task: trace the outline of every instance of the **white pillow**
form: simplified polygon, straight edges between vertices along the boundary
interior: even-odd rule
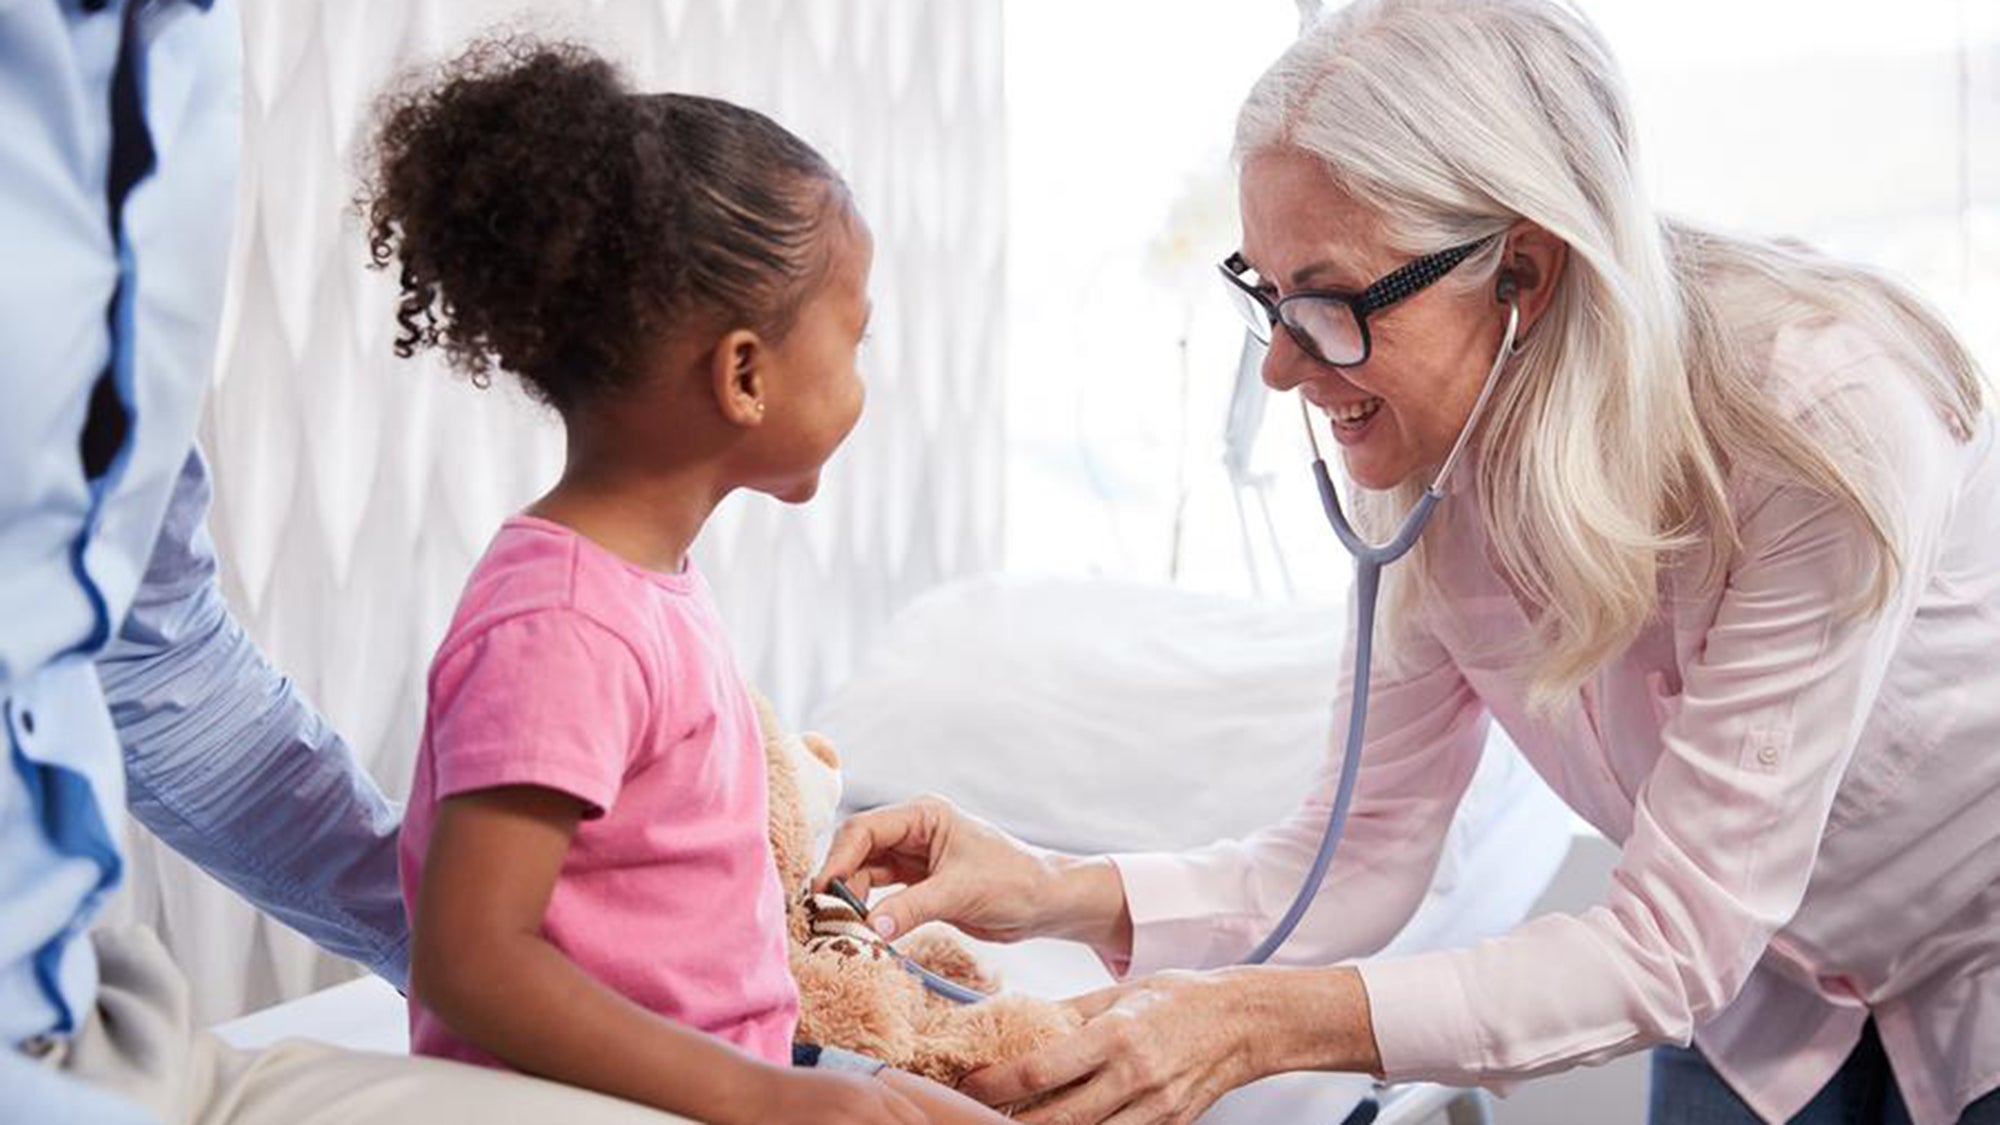
[[[863,808],[933,791],[1035,843],[1088,851],[1175,849],[1247,832],[1279,819],[1295,806],[1325,752],[1343,628],[1341,610],[1253,602],[1104,579],[985,576],[941,587],[909,606],[892,622],[853,676],[814,713],[809,726],[824,732],[841,752],[849,807]]]
[[[925,595],[893,620],[862,666],[812,717],[841,753],[850,811],[933,791],[1033,842],[1081,853],[1178,850],[1242,835],[1276,822],[1296,808],[1322,760],[1336,719],[1331,708],[1344,633],[1343,611],[1237,600],[1111,580],[990,576],[956,582]],[[1462,944],[1513,927],[1528,913],[1569,850],[1571,817],[1496,726],[1444,841],[1427,896],[1389,950],[1399,952]]]

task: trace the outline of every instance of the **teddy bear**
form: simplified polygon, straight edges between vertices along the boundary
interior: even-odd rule
[[[846,904],[834,896],[813,894],[809,882],[819,859],[818,842],[834,821],[840,796],[839,758],[833,747],[819,735],[787,733],[765,698],[755,698],[767,762],[771,851],[780,881],[786,892],[790,968],[800,992],[799,1040],[854,1051],[952,1087],[971,1071],[1020,1057],[1080,1026],[1080,1018],[1068,1007],[1034,997],[999,995],[1000,981],[982,969],[970,951],[941,925],[922,926],[891,948]],[[932,993],[896,958],[897,952],[939,975],[991,998],[965,1005]]]

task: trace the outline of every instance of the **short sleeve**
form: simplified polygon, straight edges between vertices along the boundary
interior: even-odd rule
[[[614,806],[622,780],[648,726],[651,694],[639,655],[624,639],[589,617],[571,610],[548,610],[506,619],[441,651],[432,675],[429,740],[437,799],[500,786],[531,785],[566,793],[587,804],[586,817],[600,816]]]

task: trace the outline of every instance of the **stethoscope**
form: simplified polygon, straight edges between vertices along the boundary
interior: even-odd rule
[[[1404,556],[1415,546],[1480,421],[1515,344],[1520,312],[1509,282],[1503,279],[1499,296],[1510,306],[1503,338],[1479,394],[1442,466],[1404,519],[1397,533],[1383,545],[1371,545],[1354,530],[1344,511],[1323,456],[1303,397],[1298,400],[1313,458],[1312,468],[1324,512],[1338,540],[1355,561],[1356,614],[1353,680],[1343,762],[1333,806],[1311,867],[1286,911],[1269,934],[1242,959],[1242,965],[1265,964],[1289,938],[1315,900],[1343,836],[1358,775],[1366,721],[1371,674],[1374,623],[1383,568]]]
[[[1514,349],[1519,323],[1519,307],[1509,280],[1503,277],[1498,296],[1510,306],[1503,338],[1479,394],[1443,464],[1389,541],[1380,545],[1370,544],[1354,530],[1341,504],[1303,397],[1298,401],[1313,459],[1312,469],[1324,513],[1338,540],[1355,561],[1356,613],[1353,680],[1343,762],[1334,802],[1314,859],[1290,905],[1273,928],[1239,963],[1247,965],[1264,964],[1285,944],[1316,899],[1344,833],[1359,772],[1371,678],[1374,623],[1383,568],[1405,556],[1416,545],[1486,409],[1499,377]],[[931,992],[960,1003],[975,1003],[989,997],[934,974],[889,946],[890,953]],[[828,888],[865,918],[868,908],[836,879]]]

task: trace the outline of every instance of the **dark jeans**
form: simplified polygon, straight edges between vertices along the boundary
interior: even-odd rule
[[[1732,1091],[1697,1048],[1666,1046],[1652,1050],[1648,1125],[1763,1125],[1761,1119]],[[1871,1020],[1853,1052],[1827,1084],[1787,1125],[1911,1125],[1911,1120]],[[1958,1117],[1958,1125],[2000,1125],[2000,1089],[1979,1098]]]

